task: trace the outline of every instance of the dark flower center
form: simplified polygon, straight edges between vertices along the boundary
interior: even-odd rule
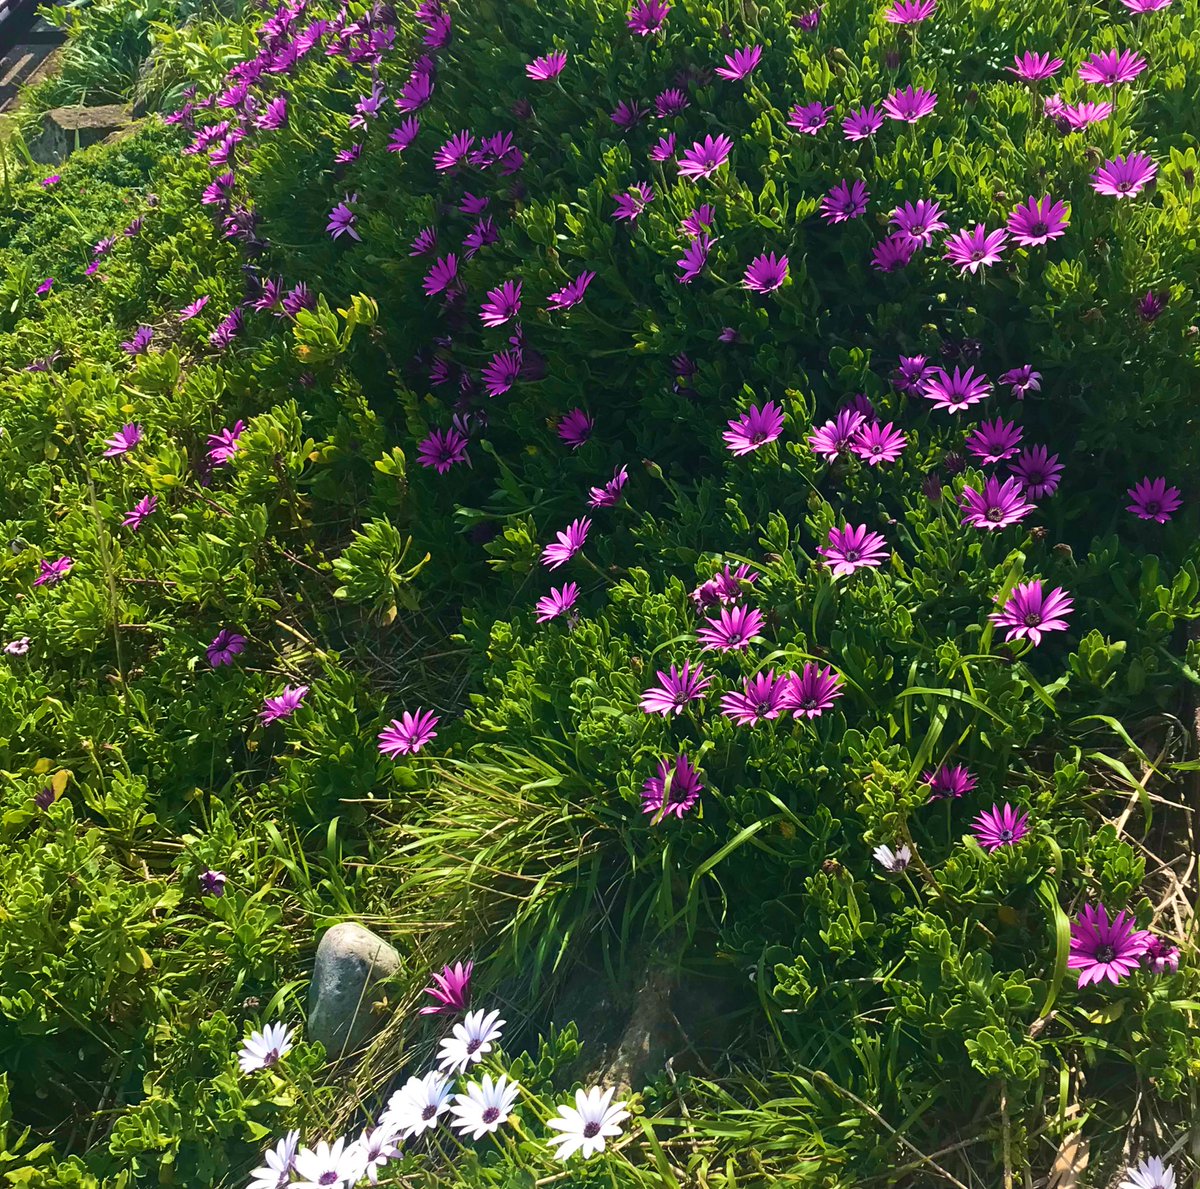
[[[764,443],[766,439],[765,431],[758,431],[752,436],[751,440],[754,444],[759,445]]]
[[[1144,503],[1145,510],[1152,513],[1157,513],[1160,509],[1160,504],[1158,500],[1150,499]]]
[[[1030,611],[1024,617],[1023,621],[1026,627],[1036,627],[1043,621],[1039,612]]]
[[[1048,224],[1040,221],[1033,224],[1030,229],[1031,235],[1038,236],[1043,236],[1047,234],[1049,229]]]
[[[475,1053],[479,1048],[482,1043],[482,1038],[472,1038],[467,1045],[467,1053]]]
[[[803,709],[815,709],[818,703],[816,698],[812,696],[802,698],[800,704]]]
[[[423,1109],[421,1117],[423,1121],[428,1121],[434,1118],[436,1114],[436,1106],[433,1104],[429,1104]]]
[[[1095,962],[1107,964],[1112,962],[1116,956],[1116,951],[1112,945],[1106,944],[1098,947],[1095,953]]]
[[[998,838],[1003,843],[1013,842],[1014,837],[1014,832],[1010,829],[1004,829],[999,832]]]
[[[994,521],[998,521],[1002,519],[1004,514],[1002,509],[998,507],[991,507],[987,510],[986,519]]]
[[[582,1133],[584,1138],[588,1139],[593,1138],[601,1131],[600,1123],[596,1121],[590,1121],[585,1126]]]
[[[771,700],[767,699],[763,699],[758,702],[755,707],[755,714],[761,717],[765,717],[773,707]]]
[[[336,1170],[330,1170],[321,1174],[318,1183],[321,1185],[332,1185],[339,1184],[342,1179]]]
[[[278,1061],[280,1057],[279,1049],[273,1048],[264,1056],[264,1064],[268,1066],[272,1065]]]
[[[486,1109],[481,1116],[481,1120],[486,1124],[494,1123],[499,1118],[500,1112],[498,1108],[493,1106]]]
[[[860,554],[857,549],[850,549],[845,552],[845,559],[850,562],[854,562],[859,560]]]

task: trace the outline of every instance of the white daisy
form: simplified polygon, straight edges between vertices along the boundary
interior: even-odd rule
[[[581,1149],[587,1160],[605,1148],[607,1139],[621,1134],[620,1123],[630,1115],[623,1102],[610,1105],[614,1088],[602,1091],[596,1086],[586,1093],[580,1088],[575,1095],[575,1106],[563,1105],[558,1107],[559,1118],[548,1119],[548,1126],[563,1133],[550,1139],[549,1145],[559,1145],[555,1154],[561,1160],[565,1160]]]
[[[450,1080],[435,1070],[428,1073],[422,1078],[410,1077],[404,1086],[392,1095],[380,1120],[380,1125],[387,1125],[407,1139],[420,1134],[426,1130],[437,1126],[440,1114],[450,1109]]]
[[[456,1073],[465,1071],[469,1065],[479,1062],[492,1048],[492,1042],[500,1038],[502,1026],[507,1022],[500,1018],[497,1010],[487,1013],[481,1010],[467,1013],[463,1022],[454,1025],[451,1036],[441,1042],[439,1052],[439,1068],[445,1072]]]
[[[358,1181],[363,1172],[361,1152],[352,1144],[347,1147],[345,1136],[340,1136],[331,1146],[324,1141],[318,1142],[316,1149],[302,1148],[296,1156],[294,1164],[297,1179],[291,1183],[291,1189],[344,1189]]]
[[[397,1135],[395,1126],[392,1121],[381,1121],[376,1127],[364,1129],[354,1142],[362,1167],[362,1175],[366,1175],[371,1186],[377,1184],[379,1170],[383,1168],[389,1160],[399,1157],[400,1151],[396,1143]]]
[[[280,1022],[268,1026],[262,1030],[254,1032],[245,1040],[238,1056],[239,1067],[244,1074],[272,1066],[292,1049],[292,1030]]]
[[[1126,1178],[1120,1182],[1119,1189],[1176,1189],[1176,1177],[1173,1169],[1158,1157],[1151,1157],[1144,1160],[1139,1164],[1128,1168]]]
[[[468,1084],[465,1093],[455,1095],[455,1102],[451,1110],[456,1119],[452,1126],[457,1130],[464,1133],[470,1132],[472,1139],[478,1140],[486,1133],[495,1132],[509,1117],[520,1089],[518,1082],[508,1083],[506,1075],[501,1075],[494,1083],[490,1074],[484,1073],[481,1082]]]
[[[246,1189],[282,1189],[286,1186],[294,1161],[299,1141],[300,1132],[294,1129],[276,1143],[274,1149],[268,1149],[264,1154],[265,1165],[253,1170],[251,1174],[252,1181]]]
[[[881,845],[875,848],[873,855],[877,862],[888,871],[895,873],[903,871],[909,864],[911,860],[911,851],[907,845],[902,845],[894,852],[886,845]]]

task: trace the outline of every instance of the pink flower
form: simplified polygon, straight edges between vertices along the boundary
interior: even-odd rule
[[[400,719],[393,720],[378,736],[380,753],[394,759],[402,755],[415,754],[436,737],[439,718],[430,711],[418,709],[415,713],[405,711]]]
[[[693,669],[686,661],[680,670],[672,665],[669,672],[657,671],[660,684],[645,691],[640,706],[645,713],[656,713],[665,717],[679,714],[687,703],[702,699],[711,682],[711,678],[703,677],[703,663],[698,663]]]
[[[429,996],[435,1001],[435,1005],[423,1006],[418,1014],[454,1014],[461,1011],[465,1011],[469,1003],[470,980],[473,970],[473,962],[469,961],[465,964],[457,963],[452,967],[446,964],[441,973],[431,974],[431,985],[424,988],[423,993]]]
[[[833,528],[829,530],[827,546],[819,546],[817,551],[831,568],[834,577],[848,576],[860,568],[867,567],[874,568],[880,566],[890,555],[885,539],[879,534],[869,531],[865,524],[856,527],[848,524],[841,529]]]
[[[556,534],[556,541],[546,546],[543,550],[541,558],[542,564],[551,569],[556,569],[570,560],[584,546],[592,523],[589,517],[581,517],[572,522],[565,531],[561,531]]]
[[[577,449],[589,440],[594,424],[594,420],[590,415],[580,408],[575,408],[563,416],[559,423],[557,431],[559,438],[573,449]]]
[[[771,401],[762,407],[752,406],[745,415],[727,422],[729,429],[723,433],[728,449],[737,457],[757,450],[780,436],[784,422],[784,412]]]
[[[550,594],[537,599],[536,607],[537,613],[536,622],[541,623],[547,622],[572,610],[579,596],[579,586],[574,582],[565,584],[562,588],[551,588]]]
[[[724,652],[746,650],[753,638],[761,633],[765,621],[762,612],[757,609],[736,605],[722,608],[715,619],[706,619],[696,634],[706,650],[710,649]]]
[[[303,702],[309,691],[308,685],[295,686],[285,685],[281,694],[265,699],[263,708],[259,715],[261,721],[265,725],[280,719],[291,717]]]

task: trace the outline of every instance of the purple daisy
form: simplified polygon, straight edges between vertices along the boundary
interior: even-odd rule
[[[610,114],[610,121],[620,129],[625,130],[631,128],[645,119],[649,114],[649,109],[645,107],[638,100],[630,101],[621,100]]]
[[[614,474],[612,479],[605,483],[603,487],[592,487],[589,492],[588,505],[593,508],[614,507],[620,502],[622,491],[628,480],[628,470],[625,465],[614,469]]]
[[[523,365],[523,352],[519,349],[512,349],[496,353],[482,369],[481,376],[489,396],[493,398],[503,395],[509,391],[520,375]]]
[[[490,328],[500,327],[520,314],[522,282],[517,280],[504,282],[487,293],[481,308],[480,317],[484,325]]]
[[[222,871],[207,869],[199,875],[199,885],[201,894],[218,898],[224,895],[227,877]]]
[[[232,428],[223,428],[215,434],[209,434],[207,442],[207,457],[212,466],[225,466],[231,461],[239,448],[239,440],[245,430],[245,422],[239,419]]]
[[[807,662],[799,674],[789,674],[783,697],[783,709],[792,711],[795,716],[814,719],[833,707],[834,701],[844,695],[843,678],[830,667],[822,667],[813,662]]]
[[[777,719],[785,708],[785,697],[791,680],[790,676],[777,676],[774,669],[746,678],[740,691],[731,691],[721,696],[721,713],[740,726],[756,726],[759,722]]]
[[[992,422],[984,422],[967,436],[966,449],[985,463],[995,463],[1011,457],[1017,453],[1023,434],[1022,428],[997,416]]]
[[[655,201],[655,192],[648,182],[639,182],[630,187],[627,192],[612,196],[616,207],[611,217],[615,220],[634,222],[649,204]]]
[[[665,717],[673,714],[678,715],[687,703],[702,699],[711,682],[711,678],[703,676],[703,663],[698,663],[692,668],[686,661],[680,670],[672,664],[669,672],[657,671],[659,685],[644,691],[640,706],[644,712],[660,714]]]
[[[963,488],[962,497],[963,523],[982,530],[993,531],[1018,523],[1034,510],[1034,506],[1025,499],[1022,486],[1017,479],[1011,477],[1001,481],[995,477],[988,477],[981,492],[968,486]]]
[[[1020,812],[1007,803],[1002,807],[995,805],[989,810],[981,812],[972,824],[972,831],[980,847],[989,852],[993,852],[1001,847],[1014,845],[1029,833],[1029,814]]]
[[[1147,323],[1152,323],[1159,317],[1166,308],[1169,302],[1169,292],[1156,293],[1152,290],[1148,290],[1146,294],[1138,301],[1136,308],[1140,319]]]
[[[1126,509],[1142,520],[1152,520],[1160,524],[1166,524],[1182,504],[1179,488],[1168,487],[1165,478],[1145,478],[1126,491],[1132,502]]]
[[[403,153],[415,140],[420,130],[420,123],[417,117],[409,116],[400,123],[392,132],[386,148],[388,152],[397,153]]]
[[[440,719],[431,711],[418,709],[414,712],[404,711],[400,719],[394,719],[378,736],[378,751],[393,760],[403,755],[416,754],[437,736],[436,727]]]
[[[291,717],[303,702],[310,688],[306,685],[294,686],[286,685],[280,695],[266,698],[259,718],[265,726],[277,720]]]
[[[1176,972],[1179,966],[1180,954],[1178,947],[1172,945],[1163,938],[1151,934],[1143,960],[1154,973],[1161,975]]]
[[[1149,945],[1151,935],[1134,927],[1134,917],[1121,910],[1110,920],[1106,906],[1099,904],[1086,906],[1072,924],[1067,968],[1079,971],[1078,988],[1107,979],[1115,985],[1135,970]]]
[[[184,307],[179,311],[178,318],[180,322],[188,321],[195,317],[203,310],[210,300],[209,296],[204,295]]]
[[[706,267],[714,238],[703,234],[691,239],[684,249],[682,257],[676,261],[676,266],[680,271],[680,275],[677,279],[680,284],[690,284]]]
[[[890,422],[884,425],[876,421],[862,426],[855,436],[850,448],[854,454],[871,466],[894,462],[900,457],[907,443],[906,435]]]
[[[549,595],[539,598],[536,603],[536,622],[541,623],[547,622],[559,616],[567,613],[574,607],[579,595],[579,586],[571,581],[560,588],[551,588]]]
[[[777,258],[774,253],[764,253],[754,259],[746,269],[741,284],[744,289],[765,294],[780,288],[788,276],[788,259],[786,255],[781,255]]]
[[[654,113],[660,119],[667,119],[672,118],[680,114],[690,106],[690,101],[685,91],[678,88],[668,88],[659,94],[654,100]]]
[[[995,625],[1007,629],[1006,642],[1027,637],[1035,647],[1041,644],[1042,633],[1067,629],[1067,618],[1073,610],[1073,600],[1061,587],[1044,594],[1042,580],[1034,579],[1016,585],[1005,603],[997,611],[990,614],[988,619]]]
[[[781,435],[784,422],[784,411],[772,402],[768,402],[763,407],[751,406],[747,413],[727,423],[729,427],[722,435],[730,452],[737,456],[745,455],[776,439]]]
[[[572,308],[582,301],[588,287],[595,276],[594,272],[584,271],[561,289],[549,295],[547,299],[547,310],[559,312]]]
[[[1034,445],[1023,450],[1009,467],[1027,498],[1035,500],[1052,495],[1057,489],[1063,469],[1057,454],[1050,455],[1045,445]]]
[[[1055,200],[1048,194],[1036,201],[1032,196],[1027,199],[1026,203],[1015,208],[1010,215],[1007,224],[1007,230],[1021,246],[1039,246],[1064,235],[1069,224],[1066,204],[1059,200]]]
[[[932,802],[948,798],[959,799],[976,788],[977,778],[963,765],[943,765],[934,770],[926,771],[922,776],[922,780],[930,789],[929,801]]]
[[[728,158],[733,146],[733,140],[727,136],[722,134],[715,137],[707,134],[702,141],[697,141],[680,156],[678,171],[680,177],[695,178],[709,178]]]
[[[470,1000],[470,982],[473,971],[473,962],[469,961],[464,964],[460,962],[452,966],[446,964],[441,972],[431,974],[431,984],[421,992],[433,999],[435,1003],[420,1008],[419,1014],[426,1015],[439,1014],[452,1015],[466,1010]]]
[[[1121,83],[1130,82],[1146,69],[1147,61],[1131,50],[1112,50],[1090,54],[1079,68],[1078,75],[1083,82],[1107,86],[1111,87]]]
[[[541,557],[542,564],[553,570],[561,566],[573,558],[583,546],[586,541],[592,523],[589,517],[581,517],[573,521],[566,530],[556,533],[556,541],[544,547]]]
[[[799,133],[805,135],[816,135],[828,122],[830,115],[834,112],[834,107],[827,107],[819,101],[806,104],[795,104],[788,113],[787,125]]]
[[[1031,82],[1040,81],[1053,77],[1062,67],[1064,63],[1061,58],[1052,58],[1050,54],[1039,53],[1030,51],[1023,54],[1014,55],[1014,65],[1004,68],[1024,81]]]
[[[936,94],[923,88],[910,86],[905,89],[895,91],[884,100],[883,107],[885,114],[893,120],[913,123],[929,114],[934,110],[937,100]]]
[[[893,210],[889,220],[889,225],[895,227],[898,233],[905,235],[917,245],[929,246],[936,231],[947,229],[947,225],[943,219],[940,204],[935,200],[920,199],[913,203],[906,203]]]
[[[716,68],[715,74],[728,81],[740,81],[746,78],[758,65],[762,55],[762,48],[758,46],[749,46],[737,50],[733,53],[725,56],[725,66]]]
[[[653,146],[648,155],[650,160],[661,163],[671,161],[674,157],[677,145],[676,133],[672,132],[664,136]]]
[[[449,289],[457,281],[458,262],[457,255],[449,254],[444,257],[438,258],[430,269],[423,282],[423,290],[426,296],[432,297]]]
[[[138,501],[133,508],[124,517],[122,525],[130,528],[134,531],[138,531],[145,520],[155,511],[158,501],[156,495],[149,495]]]
[[[911,357],[899,356],[897,368],[891,374],[892,384],[901,392],[910,395],[923,395],[925,382],[936,370],[930,365],[926,356],[916,355]]]
[[[1122,4],[1128,9],[1138,15],[1163,10],[1171,5],[1172,0],[1121,0]]]
[[[1092,176],[1092,188],[1098,193],[1120,199],[1135,197],[1156,177],[1157,165],[1148,155],[1136,152],[1125,156],[1119,156],[1105,162]]]
[[[454,169],[466,161],[476,141],[475,136],[468,130],[463,130],[451,137],[433,153],[433,165],[438,172],[446,172]]]
[[[456,428],[452,427],[445,430],[434,429],[418,445],[418,460],[421,466],[435,469],[438,474],[444,474],[457,464],[467,461],[468,436]]]
[[[55,282],[55,278],[51,276],[43,279],[35,289],[35,293],[40,296],[44,296],[50,292]]]
[[[905,267],[910,263],[918,246],[904,233],[895,233],[876,244],[872,250],[871,266],[881,272],[890,273]]]
[[[692,210],[680,224],[680,233],[693,237],[699,237],[711,232],[715,218],[715,208],[710,204],[705,203]]]
[[[834,419],[827,422],[812,433],[808,439],[809,446],[817,454],[831,462],[851,449],[856,436],[864,424],[865,418],[862,413],[852,409],[842,409]]]
[[[52,561],[42,559],[39,563],[39,576],[33,581],[33,586],[53,585],[65,578],[72,570],[75,560],[68,556],[64,556]]]
[[[142,439],[143,433],[141,426],[135,423],[127,423],[116,433],[104,442],[107,448],[103,453],[103,457],[108,458],[123,456],[137,446]]]
[[[831,568],[834,577],[847,576],[864,567],[874,568],[879,566],[891,555],[885,540],[880,534],[869,531],[865,524],[856,527],[848,524],[839,529],[831,528],[828,535],[829,545],[817,547],[817,551]]]
[[[1013,396],[1022,401],[1029,391],[1040,391],[1041,385],[1041,374],[1034,370],[1033,365],[1026,364],[1002,373],[999,378],[999,382],[1011,388]]]
[[[867,105],[852,111],[842,122],[842,128],[846,141],[856,141],[867,139],[872,136],[882,127],[884,116],[874,105]]]
[[[121,349],[131,356],[146,354],[153,336],[153,327],[144,325],[138,327],[131,339],[121,343]]]
[[[664,28],[670,7],[666,0],[636,0],[627,17],[627,27],[639,36],[646,36],[660,32]]]
[[[957,366],[951,374],[941,367],[934,367],[921,383],[923,396],[934,402],[934,407],[954,413],[962,411],[974,404],[987,398],[991,392],[991,383],[984,373],[975,374],[974,369],[969,367],[963,372]]]
[[[528,78],[534,81],[550,81],[558,77],[565,67],[567,56],[566,51],[555,51],[536,58],[525,67],[525,72]]]
[[[701,584],[689,595],[699,610],[720,603],[731,604],[739,600],[743,593],[742,583],[756,583],[760,576],[743,563],[734,570],[727,562],[722,571]]]
[[[345,234],[354,240],[361,242],[361,237],[355,227],[357,216],[352,206],[357,200],[357,195],[347,195],[344,201],[336,204],[329,214],[326,230],[335,241]]]
[[[678,820],[694,805],[704,787],[687,754],[681,752],[673,759],[659,759],[658,764],[658,774],[644,781],[642,792],[642,812],[648,814],[660,814],[663,818],[673,814]]]
[[[1009,234],[1002,228],[988,233],[984,224],[978,224],[972,229],[964,229],[948,236],[944,242],[945,252],[944,259],[959,267],[962,272],[976,273],[979,268],[993,265],[999,261]]]
[[[580,408],[574,408],[561,418],[557,429],[558,437],[573,449],[577,449],[589,439],[594,425],[594,418]]]
[[[1079,131],[1108,118],[1114,110],[1112,103],[1105,101],[1083,101],[1073,104],[1063,104],[1059,116],[1071,130]]]
[[[884,12],[885,20],[889,23],[900,25],[909,25],[922,22],[932,16],[936,7],[936,0],[895,0]]]
[[[247,643],[246,637],[230,629],[222,628],[207,647],[206,654],[208,662],[213,668],[232,664],[235,656],[243,652]]]
[[[761,633],[765,620],[760,610],[739,605],[722,608],[716,619],[706,619],[703,626],[696,633],[705,650],[728,651],[745,651],[753,638]]]
[[[823,197],[820,204],[820,214],[828,221],[835,224],[860,217],[866,212],[869,196],[869,192],[863,182],[859,180],[850,181],[843,179],[829,190]]]

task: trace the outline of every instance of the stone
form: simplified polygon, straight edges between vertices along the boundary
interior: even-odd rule
[[[401,964],[398,950],[370,930],[355,922],[344,922],[331,927],[323,935],[317,949],[308,1002],[307,1039],[321,1042],[330,1061],[360,1048],[385,1022],[374,1005],[378,997],[379,984],[397,973]]]
[[[40,164],[56,164],[61,162],[74,150],[92,145],[127,127],[130,121],[129,111],[125,106],[116,104],[89,107],[74,105],[52,109],[44,115],[42,131],[31,140],[28,147],[32,158]]]

